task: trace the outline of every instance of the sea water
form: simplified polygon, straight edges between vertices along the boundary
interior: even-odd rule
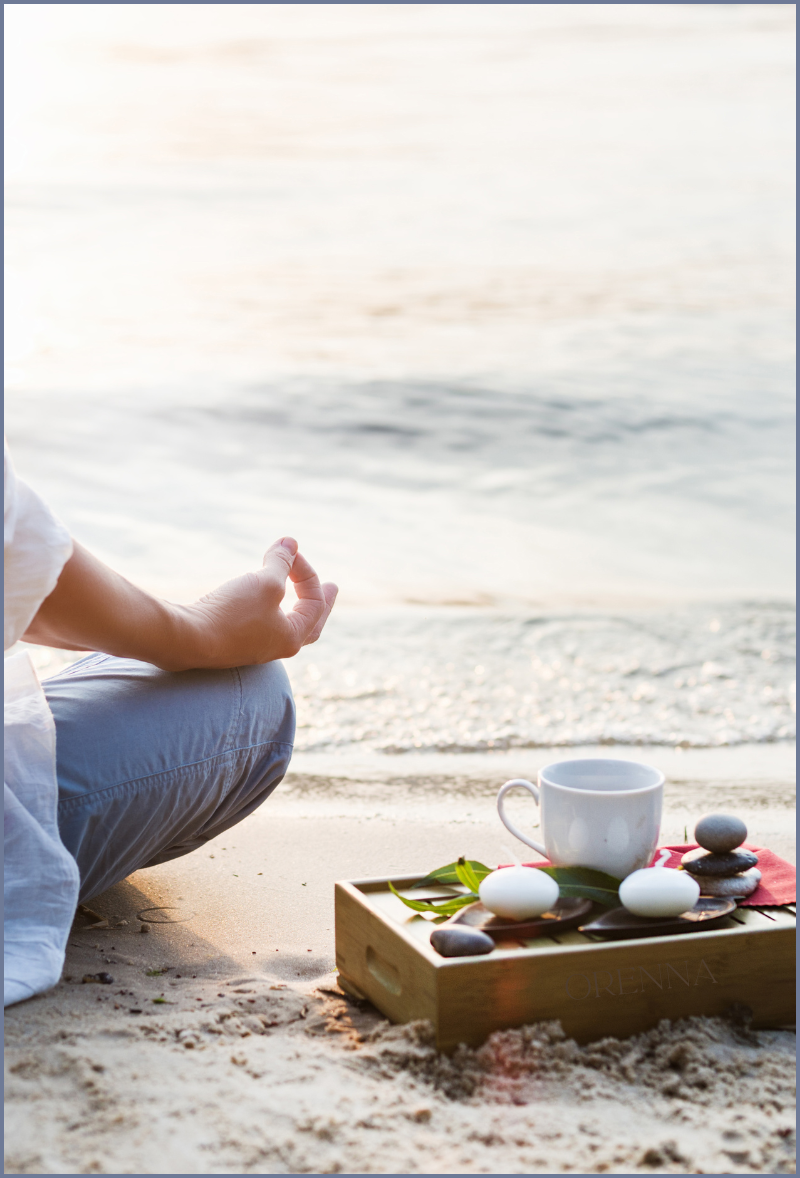
[[[135,580],[176,600],[188,600],[259,562],[265,546],[293,533],[323,577],[340,583],[340,601],[322,642],[289,665],[299,705],[298,747],[460,751],[600,742],[712,745],[793,737],[793,8],[783,5],[62,5],[7,8],[7,429],[17,465],[85,544]]]

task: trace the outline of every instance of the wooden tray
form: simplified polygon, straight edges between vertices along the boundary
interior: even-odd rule
[[[405,907],[389,890],[387,879],[340,881],[335,887],[337,967],[342,988],[367,999],[395,1023],[429,1018],[435,1028],[438,1048],[449,1052],[462,1042],[477,1047],[492,1031],[547,1019],[560,1019],[567,1035],[585,1043],[606,1035],[627,1037],[656,1025],[661,1018],[675,1019],[692,1015],[722,1015],[736,1004],[751,1008],[755,1027],[773,1027],[794,1023],[795,975],[795,906],[768,909],[740,908],[714,930],[675,936],[656,936],[616,942],[598,942],[576,930],[528,940],[516,947],[499,947],[483,957],[443,958],[428,943],[434,924]],[[457,893],[457,888],[407,891],[422,875],[393,878],[392,883],[402,893],[418,899]]]

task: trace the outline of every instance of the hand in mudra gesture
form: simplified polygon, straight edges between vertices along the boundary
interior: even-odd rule
[[[315,642],[319,638],[339,591],[334,583],[321,584],[318,576],[308,561],[299,551],[297,541],[285,536],[266,551],[261,570],[244,574],[225,583],[202,598],[188,609],[195,613],[208,643],[209,666],[236,666],[292,657],[305,645]],[[281,608],[288,579],[293,583],[298,600],[288,613]]]

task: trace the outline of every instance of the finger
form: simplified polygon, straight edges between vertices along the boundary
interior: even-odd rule
[[[306,643],[307,637],[314,630],[321,618],[325,609],[325,603],[324,596],[320,595],[320,599],[312,598],[298,600],[291,611],[284,616],[294,645],[298,648]]]
[[[284,537],[271,545],[264,555],[262,565],[263,569],[282,584],[284,584],[292,569],[298,548],[297,541],[290,537]]]
[[[299,551],[295,556],[290,575],[298,599],[304,600],[308,599],[324,602],[324,596],[318,575],[305,557]]]
[[[302,645],[307,645],[317,641],[326,623],[335,602],[338,592],[338,587],[333,583],[326,583],[322,585],[323,594],[325,599],[325,607],[321,616],[304,641]]]
[[[305,557],[298,552],[290,575],[298,598],[291,612],[286,616],[295,641],[302,646],[318,638],[339,589],[332,585],[322,586],[315,571]],[[334,596],[329,601],[331,590]]]

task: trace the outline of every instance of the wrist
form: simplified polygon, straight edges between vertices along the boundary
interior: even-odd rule
[[[159,643],[159,657],[152,660],[164,670],[180,671],[213,667],[217,665],[212,641],[213,633],[206,613],[196,605],[184,606],[162,601],[165,613],[165,640]]]

